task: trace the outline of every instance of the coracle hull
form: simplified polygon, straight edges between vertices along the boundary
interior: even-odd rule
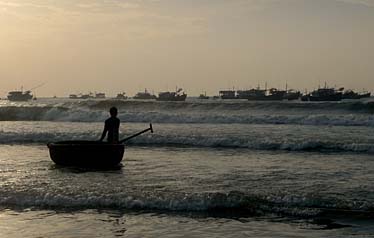
[[[47,145],[49,149],[51,159],[58,165],[69,166],[73,166],[93,168],[106,168],[115,167],[119,165],[123,158],[125,147],[123,144],[112,144],[103,142],[91,141],[62,141],[60,142],[50,143]]]

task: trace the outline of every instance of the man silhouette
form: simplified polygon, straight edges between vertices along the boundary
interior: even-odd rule
[[[107,141],[110,143],[118,143],[119,141],[119,131],[120,121],[117,117],[118,111],[116,107],[112,107],[109,112],[111,117],[106,120],[105,123],[104,129],[101,136],[100,141],[103,141],[106,135],[107,134],[108,134]]]

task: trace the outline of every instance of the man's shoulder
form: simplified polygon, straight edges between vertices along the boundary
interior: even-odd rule
[[[115,117],[116,118],[111,117],[109,118],[104,122],[107,123],[120,122],[119,118]]]

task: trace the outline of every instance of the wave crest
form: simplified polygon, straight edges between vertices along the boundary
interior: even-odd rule
[[[258,111],[238,110],[226,109],[227,105],[224,105],[225,109],[213,108],[207,109],[203,109],[199,103],[196,109],[193,104],[190,109],[183,107],[179,107],[179,104],[172,104],[172,108],[161,105],[167,109],[154,108],[154,102],[150,103],[151,107],[147,109],[146,102],[136,104],[127,103],[135,108],[129,108],[121,109],[119,116],[122,121],[131,122],[178,123],[198,123],[221,124],[229,124],[233,123],[240,124],[284,124],[307,125],[322,125],[345,126],[365,126],[374,127],[374,115],[365,113],[332,113],[329,111],[311,113],[311,111],[294,111],[290,108],[288,112],[270,111]],[[86,105],[77,107],[76,105],[72,106],[65,105],[53,106],[6,106],[0,107],[0,121],[54,121],[77,122],[100,122],[105,120],[109,113],[105,110],[98,109],[98,102],[94,102],[91,106]],[[104,101],[106,106],[110,104]]]
[[[126,209],[135,210],[146,210],[189,212],[226,212],[230,213],[234,212],[238,215],[245,214],[254,214],[275,213],[295,216],[315,216],[326,212],[341,213],[346,213],[350,214],[355,213],[367,215],[372,215],[373,204],[365,202],[353,202],[333,199],[304,196],[300,197],[287,195],[265,195],[247,194],[237,191],[227,192],[229,193],[214,192],[216,193],[170,194],[154,194],[129,195],[121,193],[116,194],[94,195],[54,194],[49,193],[41,194],[19,193],[6,194],[0,198],[0,206],[34,207],[73,208],[79,209],[94,208]]]
[[[249,138],[241,137],[219,137],[214,135],[210,136],[195,136],[175,134],[155,134],[153,135],[147,134],[129,141],[127,145],[144,146],[173,147],[182,147],[221,148],[236,148],[260,150],[302,151],[331,152],[349,152],[374,154],[374,144],[361,142],[320,140],[311,138],[310,139],[288,140],[284,139],[280,141],[275,139],[270,139],[253,137]],[[19,143],[25,144],[30,143],[41,143],[45,144],[54,141],[77,140],[89,140],[96,141],[99,137],[101,132],[94,132],[90,131],[84,132],[81,131],[77,132],[37,132],[23,133],[0,131],[0,144]]]

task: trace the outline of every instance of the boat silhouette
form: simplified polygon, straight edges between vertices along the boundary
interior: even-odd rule
[[[157,98],[155,99],[158,101],[185,101],[187,96],[187,94],[183,92],[184,91],[180,88],[174,92],[160,92]]]

